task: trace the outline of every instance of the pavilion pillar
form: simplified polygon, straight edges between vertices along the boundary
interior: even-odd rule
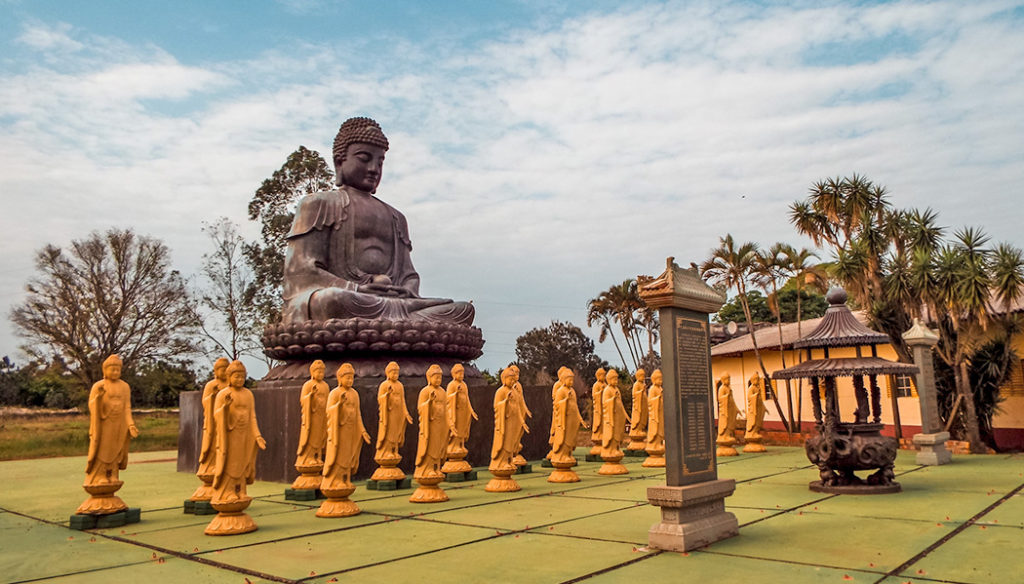
[[[919,319],[914,319],[912,327],[901,336],[912,350],[915,364],[919,370],[915,379],[921,413],[921,422],[922,432],[913,437],[914,444],[920,448],[915,458],[918,465],[941,465],[951,462],[953,456],[945,447],[945,443],[949,438],[949,433],[943,431],[938,409],[932,353],[932,349],[938,342],[938,336],[922,324]]]
[[[648,488],[648,501],[661,509],[661,520],[649,530],[649,547],[664,550],[685,552],[738,534],[738,522],[733,514],[725,511],[724,499],[735,491],[735,480],[717,478],[715,432],[712,423],[712,388],[708,315],[724,305],[725,297],[705,284],[694,270],[682,270],[669,257],[666,271],[657,278],[638,276],[640,297],[650,306],[659,309],[664,396],[666,485]]]

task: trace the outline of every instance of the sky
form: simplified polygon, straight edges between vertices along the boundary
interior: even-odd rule
[[[171,248],[174,268],[194,275],[209,244],[201,223],[228,216],[252,239],[259,233],[245,212],[255,190],[300,144],[328,155],[336,129],[347,117],[365,115],[379,120],[391,143],[378,196],[407,215],[422,295],[474,301],[486,344],[477,365],[494,370],[513,360],[516,336],[559,319],[586,327],[586,301],[626,278],[660,273],[668,255],[683,265],[704,260],[727,232],[740,241],[811,246],[789,225],[786,209],[820,179],[859,173],[887,187],[895,207],[935,209],[944,227],[980,226],[995,240],[1023,246],[1021,200],[1024,173],[1024,3],[1007,1],[790,2],[718,1],[658,2],[379,2],[291,0],[236,3],[0,0],[0,309],[22,302],[37,250],[118,226],[161,239]],[[10,324],[0,327],[0,353],[22,362],[18,338]],[[609,342],[597,346],[601,357],[619,362]]]

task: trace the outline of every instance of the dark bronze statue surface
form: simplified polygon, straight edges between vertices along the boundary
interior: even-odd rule
[[[388,142],[376,121],[358,116],[343,123],[335,139],[333,150],[338,189],[315,193],[302,199],[289,234],[284,273],[284,323],[356,318],[397,321],[420,320],[469,326],[475,317],[472,303],[433,298],[422,298],[419,294],[420,279],[411,262],[411,242],[405,217],[397,210],[374,196],[381,177]]]

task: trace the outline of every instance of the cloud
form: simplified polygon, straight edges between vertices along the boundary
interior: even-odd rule
[[[807,246],[786,222],[786,208],[820,178],[858,172],[888,186],[896,206],[934,207],[945,225],[980,224],[995,238],[1021,245],[1014,201],[1024,174],[1019,130],[1024,124],[1024,41],[1012,3],[901,2],[876,5],[776,6],[761,9],[745,3],[674,3],[627,7],[517,29],[471,46],[403,40],[356,63],[351,57],[364,40],[349,38],[344,46],[306,42],[266,48],[243,59],[184,64],[166,49],[94,36],[65,25],[26,24],[19,41],[34,52],[71,55],[0,76],[0,155],[5,161],[0,187],[12,210],[0,220],[8,246],[0,267],[0,298],[15,301],[33,250],[117,223],[168,241],[183,272],[193,273],[205,246],[199,221],[226,215],[245,225],[245,205],[262,179],[270,175],[300,143],[326,154],[337,125],[349,115],[372,115],[382,123],[392,142],[379,195],[408,215],[424,294],[475,300],[488,343],[482,364],[493,369],[513,359],[515,336],[554,319],[584,323],[586,299],[636,273],[656,273],[670,254],[683,264],[701,260],[725,233],[766,244],[779,240]]]

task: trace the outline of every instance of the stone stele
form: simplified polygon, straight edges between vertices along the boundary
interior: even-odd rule
[[[659,309],[664,390],[666,485],[648,488],[648,502],[661,508],[661,520],[649,530],[649,546],[658,549],[685,552],[738,534],[738,522],[733,514],[725,511],[724,499],[735,491],[735,480],[717,478],[715,450],[715,433],[712,423],[712,396],[708,313],[716,312],[724,303],[724,296],[705,284],[694,270],[682,269],[669,257],[665,271],[658,277],[638,276],[639,294],[648,306]]]

